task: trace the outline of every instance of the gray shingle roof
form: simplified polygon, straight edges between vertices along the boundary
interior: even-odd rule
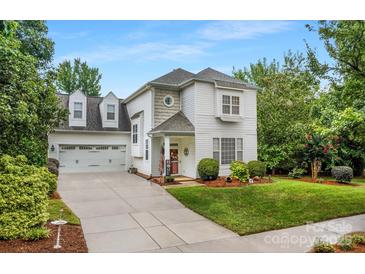
[[[151,83],[158,83],[174,85],[178,85],[185,81],[194,77],[194,74],[190,72],[180,68],[176,69],[173,70],[173,71],[162,76],[151,81]]]
[[[174,86],[178,86],[183,83],[190,80],[197,79],[195,80],[215,81],[219,85],[224,87],[237,88],[256,88],[256,87],[223,73],[218,71],[211,68],[207,68],[195,74],[180,68],[178,68],[169,73],[162,76],[148,83],[153,84],[162,84]]]
[[[101,131],[130,131],[130,122],[129,117],[126,106],[121,102],[124,100],[119,99],[119,118],[118,120],[119,124],[119,128],[102,128],[102,120],[99,108],[99,104],[102,102],[103,98],[99,97],[87,96],[87,108],[86,127],[69,127],[68,115],[66,120],[60,125],[58,129],[69,130],[78,130]],[[67,109],[69,108],[69,95],[63,94],[57,94],[60,100],[62,105]]]
[[[183,113],[183,112],[179,111],[171,117],[150,131],[149,133],[164,132],[173,132],[190,133],[195,131],[195,129],[193,125],[189,120]]]

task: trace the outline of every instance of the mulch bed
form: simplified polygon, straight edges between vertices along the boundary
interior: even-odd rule
[[[293,179],[289,178],[288,179],[300,181],[310,183],[318,183],[327,185],[344,186],[349,186],[356,187],[361,186],[360,184],[352,183],[340,183],[336,181],[329,180],[325,180],[320,182],[319,180],[315,181],[314,181],[310,178],[297,178]]]
[[[150,181],[157,184],[161,186],[176,185],[180,185],[181,183],[175,181],[171,182],[164,182],[164,179],[160,177],[153,177],[155,178],[151,178]]]
[[[247,182],[241,182],[237,179],[236,178],[232,178],[232,182],[226,182],[226,178],[225,176],[221,176],[214,180],[205,181],[200,179],[195,180],[199,183],[205,184],[206,186],[211,187],[237,187],[250,185],[255,184],[265,184],[273,182],[271,181],[270,180],[265,178],[259,179],[255,179],[253,183],[251,184],[250,184]]]
[[[49,223],[45,225],[50,231],[50,237],[36,241],[14,240],[0,240],[0,253],[64,253],[87,253],[88,251],[86,244],[81,226],[75,225],[63,225],[61,231],[61,249],[53,249],[56,242],[57,234],[57,227]]]

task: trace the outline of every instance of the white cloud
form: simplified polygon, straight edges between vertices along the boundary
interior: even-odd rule
[[[103,46],[93,50],[73,53],[60,57],[55,60],[55,63],[59,63],[66,59],[80,58],[86,61],[96,63],[133,59],[139,61],[167,60],[174,61],[188,61],[206,54],[205,50],[212,45],[209,43],[181,44],[157,42],[150,42],[148,43],[144,43],[128,46]]]
[[[219,21],[217,22],[208,23],[205,27],[197,31],[200,37],[209,40],[219,41],[222,40],[239,40],[250,39],[266,34],[281,32],[289,29],[291,22],[287,21]]]

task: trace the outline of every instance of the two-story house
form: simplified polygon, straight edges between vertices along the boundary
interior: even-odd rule
[[[229,175],[229,165],[232,160],[242,160],[246,162],[257,158],[256,94],[257,88],[213,69],[208,68],[195,74],[182,69],[177,69],[146,84],[122,101],[110,93],[105,98],[85,97],[80,91],[67,96],[61,95],[62,100],[70,112],[69,120],[49,138],[50,150],[50,157],[58,157],[65,171],[102,170],[124,170],[131,166],[137,168],[140,173],[155,176],[170,174],[197,177],[197,164],[203,158],[215,158],[220,162],[220,175]],[[119,120],[113,122],[107,119],[112,111]],[[95,160],[81,164],[81,159],[90,157]],[[79,110],[88,114],[83,116],[87,121],[80,120]],[[88,119],[98,120],[89,123]],[[113,146],[118,147],[113,153]],[[89,101],[94,101],[91,107]],[[104,145],[104,150],[99,149]],[[109,106],[115,105],[114,109]]]

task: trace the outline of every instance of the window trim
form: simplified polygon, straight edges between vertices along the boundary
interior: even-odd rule
[[[214,157],[214,153],[218,152],[219,158],[218,163],[219,161],[219,165],[226,166],[230,165],[230,163],[226,164],[223,164],[222,161],[222,143],[221,139],[227,138],[230,139],[234,139],[235,141],[235,146],[234,161],[238,160],[238,158],[237,156],[239,152],[242,152],[242,159],[238,161],[243,161],[244,159],[244,138],[242,137],[237,137],[239,138],[233,137],[213,137],[212,139],[213,141],[212,146],[212,158],[215,159]],[[217,139],[218,141],[218,150],[215,150],[214,145],[214,139]],[[241,150],[238,150],[238,144],[240,138],[242,141],[242,146]]]
[[[73,119],[83,119],[83,102],[75,101],[73,105]],[[75,114],[76,112],[80,112],[81,113],[81,117],[76,117]],[[80,108],[82,109],[76,109],[76,104],[80,105],[81,106]]]
[[[106,113],[107,113],[106,117],[108,121],[115,121],[116,119],[116,105],[114,104],[107,104],[106,111],[107,109]],[[109,106],[113,107],[113,112],[110,112],[108,109]],[[108,114],[113,114],[113,119],[109,119]]]
[[[241,115],[241,97],[242,96],[238,95],[222,94],[221,99],[221,112],[223,116],[232,116],[237,117]],[[233,104],[233,98],[238,98],[238,104]],[[236,114],[233,113],[233,108],[239,107],[238,108],[238,113]],[[229,109],[229,113],[225,113],[224,111],[224,107],[227,107],[227,105]],[[225,103],[224,101],[224,97],[228,97],[229,99],[229,103]]]
[[[135,122],[132,126],[132,144],[136,145],[136,144],[140,143],[138,141],[138,124],[136,123]]]
[[[164,96],[163,100],[163,104],[167,107],[169,108],[173,106],[174,106],[174,100],[173,96],[169,95],[165,95],[167,96]],[[168,98],[172,99],[171,100],[171,104],[168,104],[164,101]]]

